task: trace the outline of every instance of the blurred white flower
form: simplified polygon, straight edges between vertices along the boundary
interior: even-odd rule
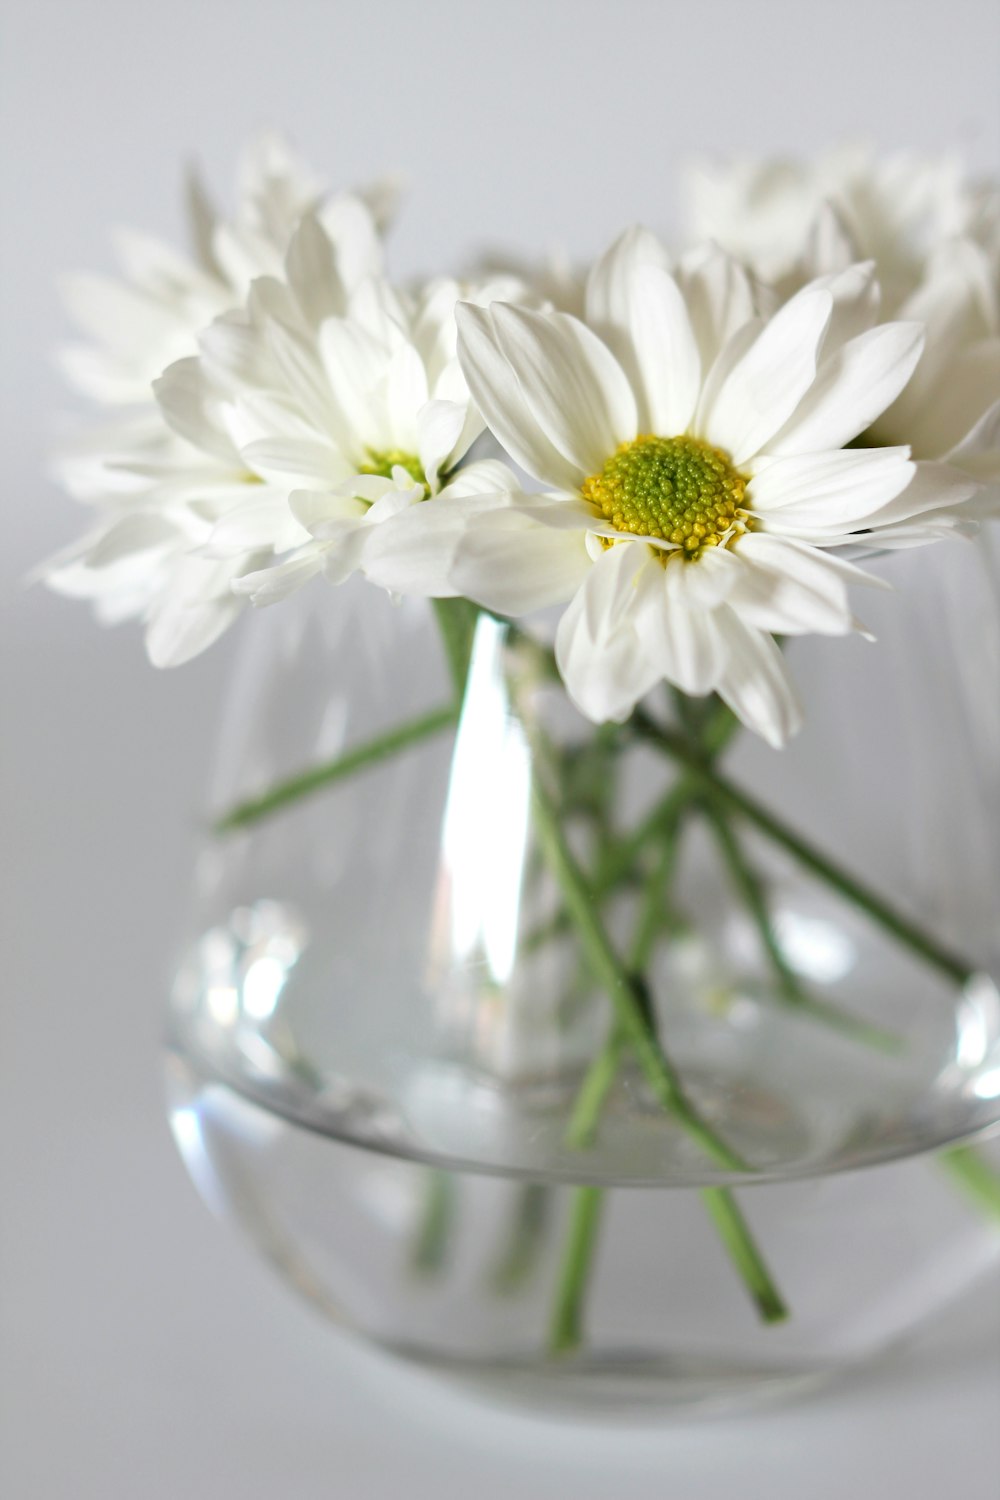
[[[218,218],[197,182],[192,182],[190,202],[194,249],[190,258],[134,233],[119,237],[127,278],[71,277],[66,292],[78,319],[96,341],[64,352],[64,363],[77,384],[111,412],[63,444],[52,466],[67,490],[92,509],[91,523],[83,538],[52,561],[43,574],[56,591],[91,601],[99,618],[108,623],[136,617],[145,621],[149,655],[158,665],[174,665],[198,653],[220,634],[243,607],[230,586],[235,576],[268,560],[269,550],[217,555],[205,549],[219,520],[231,510],[269,495],[268,485],[243,462],[233,435],[238,414],[223,385],[209,378],[198,362],[199,337],[215,319],[212,343],[220,359],[263,358],[242,310],[249,297],[278,300],[298,325],[313,329],[326,315],[343,312],[353,291],[382,268],[380,232],[391,201],[388,187],[332,197],[277,137],[265,136],[250,147],[241,166],[237,209],[231,221]],[[285,530],[301,535],[289,517]]]
[[[238,615],[242,603],[231,592],[232,577],[263,562],[265,554],[255,551],[216,559],[206,549],[217,522],[234,508],[258,501],[268,488],[243,462],[234,436],[237,412],[208,385],[195,358],[176,362],[156,384],[162,430],[147,439],[143,428],[104,454],[104,467],[117,482],[94,508],[94,524],[76,544],[49,563],[44,575],[50,587],[61,593],[92,602],[99,619],[110,624],[137,617],[145,623],[147,652],[156,666],[173,666],[188,660],[210,645]]]
[[[929,259],[945,241],[964,235],[996,249],[1000,240],[1000,194],[994,184],[969,182],[961,161],[952,156],[922,157],[901,153],[880,157],[863,146],[848,146],[812,160],[742,158],[726,164],[700,159],[688,165],[681,180],[686,236],[695,243],[713,240],[745,263],[763,281],[791,292],[815,276],[842,269],[860,259],[873,259],[877,264],[885,314],[893,314],[921,282]]]
[[[927,334],[924,357],[906,390],[866,436],[868,442],[910,444],[916,457],[942,459],[966,469],[978,479],[1000,483],[1000,189],[995,182],[970,182],[960,162],[951,156],[921,158],[903,154],[879,158],[859,147],[838,150],[811,163],[785,160],[738,161],[726,166],[700,161],[689,168],[685,180],[689,231],[695,239],[712,238],[739,257],[783,298],[817,276],[843,270],[860,259],[873,259],[882,293],[880,315],[924,322]],[[988,509],[1000,507],[1000,493],[988,498]]]
[[[349,289],[382,267],[379,225],[389,206],[389,190],[381,183],[362,193],[331,196],[278,136],[264,135],[250,145],[240,165],[236,208],[231,219],[219,217],[194,173],[187,184],[191,252],[179,252],[155,238],[123,229],[115,237],[123,279],[82,273],[64,278],[63,289],[69,312],[91,341],[64,349],[60,360],[72,381],[89,397],[113,405],[149,402],[151,381],[171,362],[195,352],[197,333],[212,319],[244,302],[251,280],[263,274],[280,274],[291,235],[306,210],[315,210],[337,249],[339,272]]]
[[[696,257],[671,274],[660,242],[644,231],[630,231],[596,264],[588,280],[585,323],[554,310],[534,312],[508,305],[460,309],[461,357],[469,385],[494,434],[515,461],[552,491],[477,502],[445,500],[393,522],[392,562],[379,568],[384,582],[403,591],[420,588],[423,560],[436,541],[454,589],[497,611],[518,615],[568,600],[556,637],[556,656],[570,695],[591,720],[621,719],[662,678],[693,695],[717,691],[748,726],[779,745],[799,726],[799,708],[775,635],[844,634],[858,628],[848,602],[847,583],[875,581],[829,548],[876,541],[882,546],[934,539],[953,530],[975,486],[942,466],[914,466],[906,448],[843,450],[899,395],[921,354],[922,328],[909,322],[869,326],[877,293],[871,266],[857,266],[804,288],[767,322],[755,315],[750,282],[737,264],[717,249]]]
[[[1000,513],[1000,255],[969,239],[957,239],[944,244],[930,257],[921,286],[904,302],[903,314],[926,325],[926,349],[910,382],[890,408],[874,424],[868,436],[874,442],[909,442],[917,458],[941,458],[991,486],[981,499],[982,514]]]

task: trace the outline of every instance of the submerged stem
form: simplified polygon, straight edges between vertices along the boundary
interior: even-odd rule
[[[749,1291],[763,1321],[774,1324],[788,1318],[788,1309],[768,1272],[745,1218],[731,1190],[723,1188],[702,1189],[702,1199],[731,1260]]]
[[[784,848],[801,864],[865,913],[877,924],[955,984],[965,985],[975,976],[975,967],[928,935],[915,923],[890,906],[878,894],[811,845],[751,795],[737,786],[721,773],[706,765],[700,755],[684,739],[658,723],[641,709],[632,717],[637,732],[691,772],[708,795],[720,800],[731,811],[742,815],[770,839]]]
[[[570,1223],[557,1285],[558,1291],[549,1330],[549,1350],[555,1354],[566,1354],[578,1347],[582,1341],[582,1314],[593,1265],[604,1195],[602,1188],[587,1185],[572,1189],[570,1201]]]
[[[887,1052],[898,1052],[902,1044],[899,1037],[831,1003],[818,1000],[804,990],[796,973],[789,963],[778,939],[759,877],[750,865],[728,818],[714,797],[706,796],[704,800],[705,812],[733,881],[751,916],[774,975],[777,996],[785,1004],[871,1046]]]
[[[942,1154],[939,1159],[941,1165],[965,1191],[979,1207],[1000,1224],[1000,1173],[993,1169],[980,1152],[970,1145],[952,1149]]]
[[[411,1250],[411,1266],[416,1273],[426,1276],[437,1274],[446,1263],[456,1209],[454,1178],[446,1170],[430,1167],[424,1180],[424,1192],[418,1231]]]
[[[589,1066],[576,1096],[565,1138],[568,1145],[582,1150],[591,1144],[605,1100],[617,1077],[625,1049],[625,1040],[616,1020],[606,1042]]]
[[[516,1291],[529,1279],[539,1263],[549,1224],[552,1190],[547,1184],[529,1181],[519,1188],[510,1235],[492,1272],[490,1279],[494,1291],[501,1295],[509,1295]]]
[[[622,1029],[658,1102],[676,1117],[687,1133],[718,1166],[733,1172],[749,1171],[748,1164],[712,1130],[686,1095],[676,1071],[657,1040],[649,1022],[648,997],[643,982],[629,975],[609,940],[592,895],[563,834],[558,814],[545,791],[536,783],[535,794],[536,826],[545,855],[559,882],[568,911],[577,928],[594,973],[608,993]]]

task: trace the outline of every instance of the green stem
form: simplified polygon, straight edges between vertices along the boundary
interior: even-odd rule
[[[641,709],[632,718],[637,732],[686,768],[709,795],[721,800],[729,810],[743,816],[770,839],[784,848],[801,864],[865,913],[877,924],[955,984],[965,985],[975,976],[975,967],[927,935],[914,923],[886,903],[878,894],[813,847],[767,808],[720,773],[706,766],[697,752],[681,737],[659,724]]]
[[[577,1348],[582,1341],[582,1311],[592,1270],[603,1203],[603,1189],[591,1186],[582,1186],[572,1190],[570,1202],[570,1225],[558,1280],[558,1293],[549,1330],[549,1350],[555,1354],[565,1354]]]
[[[952,1149],[942,1154],[939,1159],[942,1166],[982,1210],[1000,1223],[1000,1176],[977,1150],[969,1145]]]
[[[665,829],[669,830],[677,818],[691,803],[698,790],[697,783],[691,778],[685,777],[675,783],[631,833],[617,841],[599,867],[593,883],[596,891],[602,893],[616,887],[633,868],[637,859],[651,840]]]
[[[731,1260],[749,1291],[762,1320],[767,1323],[781,1322],[788,1317],[788,1309],[765,1267],[746,1220],[731,1191],[723,1188],[702,1189],[702,1199]]]
[[[411,1264],[414,1271],[422,1276],[431,1276],[444,1267],[455,1214],[455,1183],[450,1174],[442,1169],[428,1169],[424,1185],[424,1199],[418,1232],[411,1251]]]
[[[527,1281],[538,1264],[548,1229],[552,1189],[545,1184],[530,1182],[520,1187],[509,1239],[491,1276],[492,1288],[501,1295],[508,1295],[516,1291]]]
[[[748,1171],[748,1164],[713,1131],[686,1096],[679,1079],[651,1026],[649,996],[642,981],[627,974],[608,938],[587,885],[564,838],[557,813],[543,789],[535,783],[536,830],[547,859],[558,880],[569,913],[577,928],[594,972],[604,986],[614,1006],[621,1036],[632,1048],[657,1100],[716,1164],[730,1171]],[[556,1310],[550,1332],[550,1349],[562,1353],[578,1344],[582,1336],[582,1307],[601,1205],[602,1189],[589,1185],[573,1191],[570,1233],[558,1285]],[[778,1316],[783,1303],[749,1231],[727,1189],[712,1190],[715,1221],[723,1225],[725,1243],[754,1300],[769,1318]],[[612,1037],[600,1072],[590,1074],[594,1100],[599,1103],[606,1091],[612,1048],[618,1046]]]
[[[623,1032],[657,1101],[676,1118],[687,1133],[716,1164],[727,1171],[742,1172],[749,1170],[748,1164],[711,1129],[685,1094],[680,1079],[650,1026],[648,996],[642,981],[628,974],[609,940],[592,895],[563,834],[559,817],[547,794],[536,781],[534,798],[536,827],[544,853],[559,882],[569,915],[577,928],[592,970],[610,997]]]
[[[566,1134],[567,1145],[582,1149],[591,1144],[604,1103],[617,1075],[625,1048],[625,1038],[617,1020],[604,1046],[593,1060],[578,1091]],[[656,867],[649,879],[638,916],[631,952],[631,968],[634,973],[642,973],[648,965],[656,937],[662,928],[664,903],[678,852],[681,815],[685,808],[679,803],[675,806],[673,821],[665,830],[663,847]]]
[[[686,807],[679,805],[672,820],[663,826],[663,840],[656,864],[649,878],[639,909],[630,958],[632,972],[641,974],[649,967],[657,937],[663,932],[667,893],[670,887],[679,854],[682,817]]]
[[[247,826],[306,796],[325,788],[356,772],[377,764],[404,749],[454,726],[456,722],[456,710],[449,706],[436,709],[398,726],[325,763],[308,769],[272,786],[267,792],[236,805],[214,824],[214,833],[223,834]]]
[[[777,937],[760,880],[750,865],[726,815],[720,808],[716,798],[707,795],[704,800],[704,809],[734,884],[750,913],[774,975],[777,996],[786,1005],[827,1024],[856,1039],[886,1052],[898,1052],[902,1046],[900,1038],[831,1003],[818,1000],[806,993],[789,963]]]
[[[442,641],[453,686],[456,705],[461,705],[465,692],[475,631],[480,612],[478,607],[461,598],[444,598],[432,600],[433,607]]]
[[[566,1132],[566,1143],[573,1148],[582,1149],[591,1145],[602,1108],[619,1070],[625,1048],[625,1041],[619,1026],[615,1023],[605,1044],[592,1061],[579,1088]]]

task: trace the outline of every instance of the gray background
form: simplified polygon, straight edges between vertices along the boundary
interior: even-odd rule
[[[3,525],[0,565],[4,803],[2,1185],[0,1492],[14,1500],[342,1497],[540,1494],[721,1497],[963,1496],[991,1500],[1000,1495],[1000,1300],[994,1283],[897,1359],[820,1399],[751,1419],[637,1432],[579,1430],[482,1410],[347,1345],[296,1303],[198,1204],[171,1146],[161,1111],[157,1048],[163,990],[178,925],[231,642],[175,675],[148,668],[135,631],[101,634],[77,605],[20,587],[25,569],[76,532],[80,518],[42,474],[57,415],[70,405],[49,358],[65,327],[53,289],[59,270],[110,267],[107,227],[120,222],[175,234],[181,158],[195,150],[223,189],[242,138],[260,125],[281,124],[334,182],[349,183],[397,167],[412,188],[393,246],[399,272],[443,266],[477,243],[557,244],[588,254],[631,218],[670,227],[674,164],[688,149],[813,150],[847,134],[914,148],[964,147],[975,167],[997,170],[1000,11],[993,0],[839,4],[524,0],[485,4],[172,1],[155,7],[132,0],[19,0],[4,7],[2,67]]]

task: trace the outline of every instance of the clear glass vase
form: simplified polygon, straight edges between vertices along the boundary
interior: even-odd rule
[[[347,1328],[406,1358],[494,1393],[544,1403],[653,1407],[766,1397],[840,1372],[896,1342],[1000,1259],[1000,1156],[987,1136],[1000,1117],[1000,573],[994,536],[878,560],[895,591],[864,601],[879,642],[802,640],[788,647],[807,713],[804,733],[780,754],[743,734],[695,751],[682,705],[653,696],[643,730],[596,731],[575,714],[537,649],[493,617],[479,617],[458,716],[434,607],[389,598],[363,583],[314,590],[251,619],[225,724],[212,806],[221,815],[309,767],[337,767],[263,815],[206,840],[197,874],[193,934],[177,974],[170,1014],[167,1077],[173,1131],[196,1184],[212,1209],[237,1221],[297,1289]],[[659,1084],[640,1044],[644,1035],[666,1060]]]

